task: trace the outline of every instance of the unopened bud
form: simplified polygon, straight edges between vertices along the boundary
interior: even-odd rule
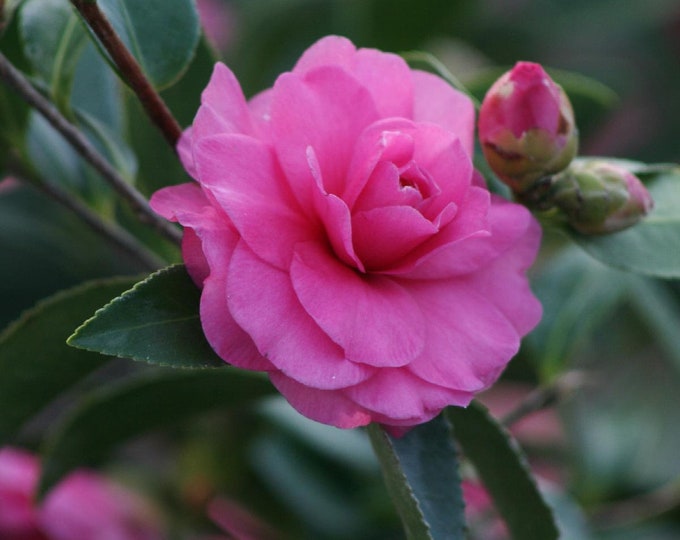
[[[590,160],[574,163],[564,172],[554,177],[551,193],[551,201],[563,211],[572,227],[581,233],[590,235],[616,232],[634,225],[650,212],[654,203],[649,193],[640,180],[633,174],[619,165],[600,160]]]
[[[539,64],[527,62],[518,62],[513,69],[500,77],[487,92],[479,113],[479,137],[484,154],[492,170],[516,193],[527,192],[539,178],[560,172],[567,167],[577,153],[578,137],[571,103],[562,88],[551,79]]]

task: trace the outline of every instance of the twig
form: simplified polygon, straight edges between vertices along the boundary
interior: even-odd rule
[[[171,224],[152,211],[143,195],[125,181],[118,173],[94,147],[48,100],[35,90],[28,80],[9,61],[0,51],[0,78],[17,91],[20,96],[30,105],[36,109],[73,147],[76,151],[98,171],[101,175],[128,203],[141,221],[152,226],[167,238],[177,244],[181,242],[181,233]]]
[[[608,503],[594,510],[592,516],[598,527],[605,529],[629,526],[652,519],[680,507],[680,480],[676,479],[654,490],[620,501]]]
[[[517,407],[502,418],[501,422],[505,427],[509,427],[533,413],[537,412],[554,404],[559,401],[584,384],[586,380],[584,373],[577,371],[572,371],[566,373],[547,386],[538,388],[527,395],[527,396]]]
[[[121,40],[110,23],[99,8],[96,2],[85,0],[71,0],[71,2],[96,35],[103,46],[109,54],[127,83],[135,93],[152,121],[162,133],[172,148],[176,150],[176,144],[181,134],[181,128],[160,96],[155,90],[143,72],[140,66]]]
[[[121,252],[137,260],[145,270],[155,270],[166,265],[163,261],[144,246],[132,235],[122,228],[113,223],[109,223],[86,205],[60,186],[39,180],[29,171],[10,166],[10,175],[14,178],[41,191],[74,214],[90,227],[95,232],[107,240]]]

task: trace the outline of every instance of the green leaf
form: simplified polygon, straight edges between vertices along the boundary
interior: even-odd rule
[[[547,383],[564,370],[565,366],[576,353],[589,343],[589,338],[604,325],[608,323],[612,311],[618,307],[626,292],[626,275],[595,260],[573,244],[547,261],[532,281],[532,288],[543,306],[543,317],[537,327],[526,338],[526,344],[535,355],[537,367],[543,381]]]
[[[200,35],[200,27],[198,15],[194,0],[98,0],[98,5],[108,19],[119,36],[136,59],[154,87],[160,89],[170,86],[179,79],[189,65],[194,55]]]
[[[21,7],[19,14],[20,18],[20,31],[24,43],[26,55],[41,82],[46,86],[52,98],[60,109],[64,110],[68,104],[73,79],[77,62],[86,40],[82,26],[68,0],[26,0]]]
[[[133,184],[137,171],[137,164],[136,157],[129,147],[125,143],[120,136],[95,117],[84,112],[76,111],[78,119],[78,124],[95,146],[108,160],[128,183]]]
[[[242,405],[276,392],[263,374],[232,369],[195,371],[157,370],[92,392],[56,430],[46,445],[43,463],[43,473],[39,492],[44,494],[71,470],[82,466],[95,466],[101,463],[115,446],[151,430],[170,426],[204,412]]]
[[[680,332],[678,332],[678,324],[680,320],[680,303],[678,298],[674,296],[665,283],[640,276],[628,276],[627,283],[632,305],[636,308],[645,324],[654,335],[659,346],[665,350],[669,359],[673,362],[680,374]]]
[[[458,471],[458,462],[448,422],[442,415],[431,421],[415,427],[399,439],[391,436],[374,423],[368,429],[372,444],[379,459],[387,487],[403,523],[408,539],[464,539],[464,506]]]
[[[57,184],[73,192],[85,194],[89,191],[83,168],[83,164],[79,156],[55,129],[37,112],[31,111],[26,139],[27,151],[31,163],[46,182]]]
[[[89,228],[83,226],[82,221],[53,200],[28,187],[6,185],[0,194],[0,244],[2,248],[2,262],[0,272],[0,329],[17,318],[22,311],[31,307],[40,300],[57,292],[77,285],[87,280],[124,275],[138,275],[148,269],[145,265],[127,253],[112,246]],[[93,313],[94,309],[72,325],[71,332],[88,316]]]
[[[579,389],[577,398],[564,400],[559,408],[573,457],[574,485],[580,498],[588,504],[609,501],[623,493],[634,493],[659,488],[680,475],[678,452],[680,445],[680,423],[678,419],[678,396],[680,392],[680,372],[677,367],[678,325],[677,311],[680,304],[680,295],[675,282],[654,280],[629,274],[625,282],[630,291],[629,301],[623,303],[610,314],[606,331],[599,332],[573,361],[575,366],[587,371],[588,383]],[[666,334],[674,324],[676,335]],[[650,310],[663,310],[650,318]],[[660,321],[668,315],[669,322]]]
[[[134,281],[131,277],[106,280],[97,280],[55,295],[43,301],[28,311],[0,334],[0,446],[6,443],[21,427],[28,420],[67,388],[102,365],[108,358],[65,346],[66,339],[78,324],[104,302],[128,288]]]
[[[69,338],[68,343],[73,346],[102,353],[166,366],[188,368],[221,367],[227,365],[213,351],[204,337],[199,317],[200,292],[181,264],[158,271],[101,309]]]
[[[663,278],[680,278],[680,166],[659,174],[647,186],[655,202],[655,207],[651,213],[639,223],[628,229],[610,235],[594,236],[572,235],[578,244],[595,258],[606,264],[632,272]]]
[[[11,155],[12,151],[23,148],[29,108],[25,101],[20,98],[18,94],[7,85],[0,83],[0,177],[2,177],[5,160]],[[21,52],[22,48],[18,28],[17,19],[13,18],[3,34],[0,30],[0,50],[16,68],[21,70],[26,68],[26,61]]]
[[[474,466],[480,478],[494,501],[495,506],[504,519],[514,540],[549,540],[558,538],[559,534],[552,511],[545,502],[540,494],[523,456],[517,445],[507,432],[492,418],[484,407],[474,402],[467,408],[449,407],[444,414],[452,422],[454,435],[460,444],[466,457]]]
[[[71,97],[71,108],[95,118],[101,123],[107,126],[109,130],[120,137],[126,135],[125,124],[125,112],[123,106],[123,87],[121,82],[110,66],[99,53],[94,43],[88,41],[76,66]]]

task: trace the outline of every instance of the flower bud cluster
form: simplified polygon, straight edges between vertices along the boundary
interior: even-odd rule
[[[606,234],[622,230],[635,224],[651,210],[653,203],[650,195],[637,177],[617,164],[603,160],[573,161],[578,149],[578,135],[572,107],[566,94],[537,63],[519,62],[492,85],[484,99],[479,114],[479,137],[484,154],[492,170],[513,192],[518,200],[535,210],[557,209],[573,229],[584,234]]]

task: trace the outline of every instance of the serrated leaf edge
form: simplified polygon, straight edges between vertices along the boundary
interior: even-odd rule
[[[414,504],[421,518],[423,524],[427,530],[428,538],[422,538],[422,540],[435,540],[432,536],[431,526],[427,521],[423,510],[418,499],[413,490],[406,476],[403,471],[400,460],[388,435],[378,424],[372,423],[367,428],[372,444],[375,446],[374,440],[379,438],[385,440],[385,445],[389,450],[389,456],[397,466],[399,476],[403,480],[402,484],[406,487],[406,493]],[[375,453],[378,453],[377,448]]]
[[[559,537],[560,531],[554,510],[546,501],[531,470],[530,465],[520,445],[510,431],[493,417],[487,407],[475,399],[470,405],[477,408],[491,423],[495,424],[511,451],[515,454],[518,463],[530,484],[534,487],[539,496],[540,501],[545,508],[552,519],[552,521]],[[455,424],[449,413],[450,407],[444,410],[446,418],[453,427],[455,438]],[[494,496],[490,493],[492,500]]]
[[[168,362],[158,361],[151,361],[148,357],[144,357],[136,355],[124,355],[108,350],[95,349],[75,343],[73,340],[77,338],[79,333],[90,323],[111,306],[115,304],[145,285],[150,281],[163,274],[184,266],[183,264],[174,264],[158,270],[150,274],[145,278],[135,283],[132,287],[113,299],[102,307],[96,310],[94,314],[80,325],[66,340],[67,345],[79,349],[102,354],[116,358],[123,359],[131,359],[135,361],[143,362],[149,365],[176,369],[187,370],[219,369],[224,367],[220,365],[183,365],[179,366]],[[225,361],[224,366],[229,365]]]

